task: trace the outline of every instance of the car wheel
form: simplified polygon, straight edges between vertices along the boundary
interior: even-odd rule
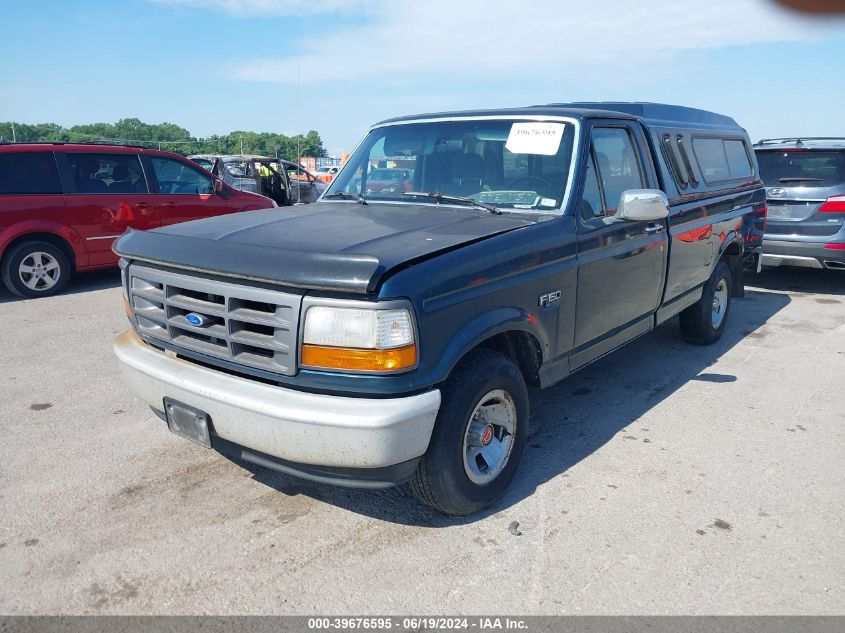
[[[731,269],[724,261],[719,261],[711,277],[705,285],[701,299],[693,305],[685,309],[680,315],[680,325],[683,337],[689,342],[702,345],[712,344],[721,338],[727,322],[731,303]]]
[[[527,439],[529,403],[526,385],[518,368],[506,357],[490,350],[482,349],[474,352],[459,364],[443,387],[441,405],[428,449],[421,459],[411,485],[413,491],[423,502],[448,515],[459,516],[475,513],[489,506],[502,496],[515,474]]]
[[[41,241],[29,241],[18,245],[11,249],[4,258],[2,264],[2,279],[7,288],[13,293],[22,297],[40,297],[56,294],[66,287],[71,273],[69,260],[62,250],[50,243]]]

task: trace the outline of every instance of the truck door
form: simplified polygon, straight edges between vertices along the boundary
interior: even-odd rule
[[[657,180],[642,131],[636,123],[595,122],[589,133],[589,150],[587,156],[581,205],[577,212],[579,263],[574,351],[570,364],[573,370],[651,328],[651,315],[658,307],[662,296],[667,260],[667,240],[666,221],[650,222],[635,222],[615,218],[621,194],[630,189],[657,188]]]

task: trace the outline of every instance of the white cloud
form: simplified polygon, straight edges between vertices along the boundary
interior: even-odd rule
[[[809,21],[777,9],[764,0],[656,0],[637,3],[626,0],[596,0],[592,2],[562,2],[558,0],[525,0],[521,2],[490,0],[436,0],[408,2],[318,0],[314,5],[333,11],[366,11],[370,19],[366,25],[321,32],[300,44],[301,54],[274,59],[245,59],[227,69],[228,76],[236,80],[290,84],[296,83],[298,73],[303,84],[347,81],[388,82],[394,86],[424,76],[435,81],[461,79],[517,82],[538,77],[582,75],[592,67],[613,62],[644,63],[683,51],[772,42],[798,41],[817,38],[820,30]],[[300,4],[286,0],[253,0],[245,4],[230,0],[204,0],[233,13],[255,12],[257,7],[277,13],[296,12]],[[196,0],[165,0],[192,5]]]

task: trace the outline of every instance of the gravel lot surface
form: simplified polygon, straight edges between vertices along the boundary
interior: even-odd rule
[[[0,292],[0,613],[11,614],[314,614],[500,613],[536,614],[844,614],[845,508],[845,273],[775,269],[755,278],[746,298],[734,302],[724,340],[709,348],[686,345],[672,322],[551,389],[533,394],[531,440],[515,484],[504,501],[483,515],[453,521],[429,511],[402,488],[368,493],[320,485],[232,461],[176,436],[122,385],[110,344],[125,326],[116,271],[80,276],[63,296],[23,302]]]

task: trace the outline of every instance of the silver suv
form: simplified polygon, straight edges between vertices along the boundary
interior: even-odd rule
[[[806,138],[763,139],[754,146],[761,176],[767,188],[768,211],[764,242],[763,266],[791,266],[845,270],[845,138]]]

